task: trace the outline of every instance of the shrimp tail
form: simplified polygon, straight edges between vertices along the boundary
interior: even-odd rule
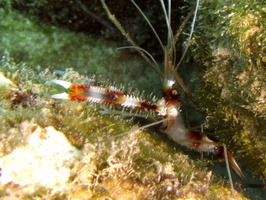
[[[229,170],[229,164],[230,166],[243,181],[245,178],[245,177],[242,171],[234,158],[231,153],[227,150],[225,145],[221,145],[221,143],[218,148],[218,145],[214,152],[216,155],[224,159],[225,159],[227,167],[228,172]]]
[[[240,178],[243,180],[245,179],[245,177],[242,171],[238,165],[236,161],[232,155],[228,150],[227,152],[227,157],[230,165]]]

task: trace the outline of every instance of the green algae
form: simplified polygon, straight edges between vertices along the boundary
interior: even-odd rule
[[[239,160],[253,172],[261,177],[265,182],[266,176],[266,155],[265,125],[266,121],[265,92],[265,54],[266,42],[265,40],[266,30],[263,24],[265,20],[265,4],[259,1],[226,1],[213,3],[209,1],[202,1],[196,28],[193,49],[193,54],[198,66],[198,77],[201,82],[197,93],[197,97],[201,103],[201,107],[207,112],[207,127],[214,130],[216,138],[228,145],[228,148],[236,155],[241,155]]]
[[[83,73],[89,69],[84,69],[84,66],[88,66],[92,65],[96,66],[100,66],[104,64],[99,57],[97,52],[102,52],[102,58],[106,58],[104,62],[112,63],[111,59],[115,57],[115,53],[108,44],[108,42],[101,40],[95,40],[92,38],[87,37],[81,33],[74,37],[72,33],[63,29],[57,28],[48,24],[40,23],[34,19],[29,18],[17,12],[11,11],[7,11],[5,7],[0,10],[2,20],[1,21],[1,33],[2,37],[1,44],[1,52],[3,52],[7,47],[11,56],[18,63],[23,60],[31,65],[39,65],[43,67],[48,67],[53,66],[60,70],[71,67],[83,68]],[[90,50],[92,46],[97,47],[92,50]],[[78,57],[80,59],[74,59]],[[106,59],[110,57],[110,60]],[[87,52],[83,53],[80,52]]]
[[[63,101],[56,101],[50,98],[50,94],[62,93],[63,89],[48,81],[59,77],[49,70],[43,70],[39,68],[33,69],[27,64],[15,64],[7,54],[1,61],[1,71],[19,86],[20,90],[32,90],[33,101],[25,108],[19,104],[12,108],[12,98],[1,96],[1,106],[2,110],[1,114],[2,132],[6,138],[5,143],[10,145],[9,150],[1,154],[9,153],[18,146],[23,137],[18,127],[21,121],[29,120],[37,123],[42,126],[47,126],[51,125],[65,133],[70,142],[84,151],[84,159],[74,167],[75,174],[70,182],[72,189],[64,194],[51,195],[47,190],[41,188],[39,192],[28,196],[41,196],[51,199],[58,197],[62,198],[66,196],[73,198],[84,194],[86,199],[112,198],[132,199],[132,194],[138,199],[160,199],[164,198],[173,199],[177,196],[181,198],[209,199],[227,199],[231,196],[230,191],[219,177],[218,181],[210,181],[210,168],[206,166],[206,162],[191,158],[176,145],[157,132],[138,132],[130,135],[112,139],[116,135],[127,131],[137,126],[130,120],[126,120],[119,116],[100,115],[98,107],[85,102]],[[65,75],[59,79],[84,83],[88,78],[72,70],[66,70]],[[10,138],[11,129],[20,136]],[[132,68],[134,72],[138,71],[131,63],[124,69]],[[106,65],[110,61],[104,61],[106,57],[102,57],[103,61],[99,65]],[[86,56],[87,51],[78,53],[80,57]],[[236,199],[245,199],[241,194],[234,197]],[[0,94],[13,94],[12,90],[7,92],[6,90]],[[221,130],[225,130],[228,124],[223,121],[224,126]],[[49,54],[44,47],[43,55]],[[139,78],[145,79],[140,72]],[[59,29],[57,34],[65,32]],[[65,48],[57,50],[62,52]],[[106,75],[106,70],[101,71]],[[53,29],[57,33],[57,28]],[[56,62],[55,57],[52,61]]]
[[[116,50],[119,45],[115,42],[108,41],[94,36],[89,36],[82,33],[76,33],[64,28],[56,27],[50,24],[40,21],[35,17],[22,14],[5,6],[0,8],[0,15],[1,19],[0,26],[0,31],[1,37],[0,44],[0,55],[4,55],[5,48],[16,63],[23,62],[33,67],[50,68],[63,71],[67,68],[74,68],[79,72],[85,75],[87,74],[99,76],[106,80],[110,80],[114,83],[128,85],[132,85],[136,88],[142,88],[149,93],[156,91],[149,86],[154,85],[160,88],[160,82],[154,80],[160,79],[153,70],[146,66],[146,63],[138,58],[134,55],[126,55],[120,50]],[[134,81],[139,79],[142,81]]]
[[[1,137],[5,139],[1,140],[1,156],[6,155],[23,144],[23,131],[19,128],[21,123],[27,120],[45,127],[52,125],[58,130],[64,132],[70,142],[84,152],[84,156],[73,168],[74,175],[68,183],[71,189],[60,194],[51,194],[44,188],[40,188],[33,194],[25,194],[12,184],[1,188],[3,192],[2,197],[9,195],[4,188],[8,188],[22,199],[42,195],[49,199],[66,196],[71,197],[77,196],[86,192],[86,198],[116,198],[131,199],[133,194],[138,199],[160,199],[165,198],[174,199],[174,197],[203,199],[207,197],[215,198],[218,190],[225,197],[231,196],[230,189],[221,185],[221,181],[210,183],[212,173],[209,168],[203,167],[205,161],[190,159],[189,156],[178,151],[179,146],[173,143],[162,134],[138,131],[122,137],[112,138],[116,135],[137,127],[132,120],[125,119],[121,116],[105,115],[99,114],[99,107],[95,105],[84,102],[52,100],[50,94],[60,93],[63,89],[48,81],[58,76],[50,71],[34,71],[24,64],[16,64],[7,55],[1,59],[1,71],[18,86],[17,92],[31,90],[35,92],[26,94],[32,96],[34,104],[30,103],[25,107],[18,104],[12,107],[12,100],[1,92],[1,112],[1,125]],[[68,70],[62,79],[69,80],[72,74],[78,82],[86,81],[86,77],[80,76],[76,72]],[[246,199],[241,194],[236,194],[235,199]],[[10,93],[14,92],[12,88]]]

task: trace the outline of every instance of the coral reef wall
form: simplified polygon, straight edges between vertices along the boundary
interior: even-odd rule
[[[265,26],[266,10],[265,2],[261,1],[229,1],[201,1],[201,6],[196,24],[196,29],[194,37],[194,41],[191,50],[197,64],[198,76],[200,83],[197,93],[197,97],[201,103],[202,108],[207,112],[207,126],[215,131],[215,137],[227,144],[239,157],[244,166],[248,167],[253,173],[259,175],[262,179],[266,180],[266,137],[265,133],[266,115],[266,84],[265,80],[266,76],[266,30]]]

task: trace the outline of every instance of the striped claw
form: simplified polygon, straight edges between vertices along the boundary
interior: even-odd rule
[[[120,91],[113,87],[107,87],[109,86],[103,87],[87,85],[75,85],[69,82],[60,80],[52,80],[52,82],[62,86],[63,87],[71,90],[74,92],[57,94],[51,96],[52,98],[59,99],[66,99],[82,101],[86,101],[98,103],[109,104],[119,104],[124,107],[130,107],[134,109],[150,111],[159,111],[160,108],[161,107],[157,105],[148,101],[129,95],[121,91]]]

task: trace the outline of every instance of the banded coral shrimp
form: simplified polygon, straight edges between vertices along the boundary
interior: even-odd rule
[[[171,52],[175,51],[172,49],[173,37],[171,33],[170,22],[170,11],[168,16],[164,8],[167,24],[168,22],[168,44],[166,47],[162,44],[165,55],[165,72],[159,72],[164,78],[163,95],[163,99],[157,104],[129,95],[115,88],[107,86],[103,87],[87,86],[77,86],[67,82],[55,80],[54,82],[66,88],[73,90],[74,92],[68,94],[64,93],[52,96],[55,98],[64,99],[69,99],[94,102],[106,104],[120,104],[125,107],[130,107],[137,109],[157,112],[160,119],[156,124],[163,123],[162,130],[178,143],[179,143],[193,149],[199,149],[203,151],[215,153],[217,149],[219,153],[224,154],[226,162],[228,160],[225,156],[229,156],[234,168],[241,177],[244,177],[240,169],[231,155],[226,151],[226,147],[220,143],[213,142],[204,134],[199,132],[189,131],[184,127],[179,111],[180,101],[178,91],[173,88],[174,83],[179,81],[179,84],[182,84],[179,79],[178,75],[175,71],[176,69],[172,63],[175,59]],[[133,44],[134,48],[139,50],[142,52],[143,50]],[[180,131],[176,132],[180,127],[182,127]],[[158,71],[161,71],[156,67],[154,68]],[[130,133],[122,133],[126,135]],[[125,31],[123,34],[127,35]],[[185,87],[182,88],[186,91]],[[153,123],[148,126],[154,125]],[[163,6],[162,0],[161,2]]]

